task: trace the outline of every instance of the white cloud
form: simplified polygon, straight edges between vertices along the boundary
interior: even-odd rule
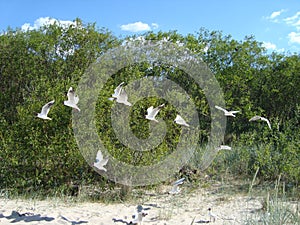
[[[121,30],[127,31],[134,32],[149,31],[153,29],[156,29],[160,26],[156,23],[151,23],[151,27],[149,24],[141,22],[142,21],[138,21],[138,22],[126,24],[120,26]]]
[[[68,21],[53,19],[55,18],[45,17],[41,17],[36,20],[35,20],[33,25],[29,24],[31,23],[26,23],[21,26],[21,29],[24,31],[38,29],[43,26],[51,25],[52,24],[56,23],[60,25],[61,27],[66,28],[71,25],[77,26],[76,25],[76,23],[72,21]]]
[[[296,14],[290,17],[285,18],[284,21],[285,21],[287,25],[289,25],[293,26],[297,28],[297,30],[300,30],[300,12],[299,10]]]
[[[286,24],[295,28],[295,31],[290,32],[287,36],[290,44],[300,44],[300,11],[298,11],[292,16],[285,18],[284,21]]]
[[[283,8],[282,10],[278,11],[274,11],[269,18],[272,19],[273,19],[281,15],[282,12],[284,12]]]
[[[275,50],[276,49],[276,45],[270,42],[263,42],[262,46],[263,44],[263,48],[264,47],[269,50]]]
[[[140,22],[131,23],[123,25],[121,25],[121,30],[134,32],[147,31],[151,30],[150,26],[148,24],[144,23],[143,23],[139,21]]]
[[[26,23],[22,25],[21,28],[22,30],[26,31],[27,30],[31,30],[31,28],[30,23]]]
[[[300,44],[300,32],[296,33],[298,32],[290,32],[288,35],[288,36],[290,43],[295,43]]]
[[[289,26],[292,30],[285,36],[288,40],[289,45],[295,45],[300,44],[300,11],[298,11],[294,14],[284,18],[277,18],[284,12],[288,10],[280,10],[278,11],[274,11],[270,16],[266,17],[265,18],[272,22],[279,23],[280,23],[284,25]],[[263,45],[265,47],[268,49],[272,50],[281,51],[281,50],[276,48],[276,45],[273,44],[269,42],[264,42]]]
[[[282,13],[286,11],[285,9],[280,9],[282,10],[272,12],[270,16],[264,17],[268,20],[269,20],[273,22],[278,22],[277,16],[278,18]]]

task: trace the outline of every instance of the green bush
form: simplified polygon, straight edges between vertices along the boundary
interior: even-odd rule
[[[84,24],[77,18],[77,25],[64,28],[56,24],[25,32],[18,30],[9,30],[0,37],[0,159],[0,189],[12,189],[22,192],[30,190],[48,190],[64,187],[75,183],[113,185],[93,171],[80,153],[74,137],[71,118],[72,110],[63,105],[66,92],[70,86],[75,88],[82,75],[91,63],[108,50],[119,45],[123,40],[114,37],[107,29],[96,29],[95,24]],[[299,130],[300,108],[298,101],[300,86],[300,55],[286,55],[275,53],[268,55],[260,43],[250,36],[241,41],[234,40],[229,36],[223,36],[221,32],[211,32],[201,29],[197,35],[184,36],[172,31],[155,33],[151,32],[145,34],[146,39],[160,40],[167,36],[171,42],[182,42],[193,52],[201,56],[216,76],[224,92],[227,108],[241,110],[236,118],[228,118],[227,129],[228,139],[225,143],[233,146],[233,151],[223,155],[219,154],[212,166],[220,171],[228,169],[235,175],[252,175],[259,166],[258,178],[272,180],[280,174],[288,182],[299,185],[300,174],[299,170],[300,152]],[[137,155],[121,144],[114,134],[111,124],[109,110],[114,103],[107,101],[116,86],[123,81],[127,82],[147,76],[168,78],[179,84],[190,96],[197,108],[201,130],[199,145],[203,146],[207,142],[210,130],[210,110],[203,91],[181,70],[172,68],[168,65],[153,65],[152,71],[148,69],[150,65],[146,62],[138,65],[131,65],[121,70],[108,80],[98,98],[96,121],[98,132],[110,153],[116,158],[134,165],[148,165],[156,161],[160,161],[176,148],[180,134],[180,127],[173,123],[176,108],[166,102],[166,106],[159,116],[164,119],[168,127],[167,134],[161,145],[152,151]],[[130,127],[135,135],[140,138],[147,138],[149,134],[148,121],[143,119],[148,106],[162,104],[164,100],[157,98],[148,98],[134,105],[131,111]],[[55,106],[50,111],[49,116],[54,120],[44,121],[36,118],[34,114],[40,111],[43,104],[55,98]],[[247,121],[254,114],[266,115],[270,120],[272,125],[272,132],[264,123]],[[180,102],[182,97],[175,92],[169,92],[171,96]],[[205,46],[210,46],[207,52],[203,50]]]

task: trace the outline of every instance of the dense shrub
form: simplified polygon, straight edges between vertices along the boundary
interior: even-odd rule
[[[62,105],[66,92],[71,85],[75,88],[81,76],[91,63],[106,51],[120,44],[123,40],[117,38],[105,29],[97,30],[94,23],[85,25],[78,18],[75,25],[66,28],[56,24],[29,31],[9,30],[0,37],[0,189],[11,188],[22,191],[29,190],[58,188],[73,183],[106,183],[106,181],[93,171],[80,154],[73,135],[71,116],[71,109]],[[224,36],[219,32],[211,32],[201,29],[197,35],[184,36],[174,32],[145,33],[147,39],[160,40],[167,37],[169,41],[183,43],[192,51],[202,57],[216,76],[224,92],[227,108],[242,111],[233,119],[228,119],[225,144],[230,144],[237,149],[223,157],[221,163],[212,165],[220,169],[230,167],[235,174],[251,174],[257,167],[261,168],[258,176],[263,179],[275,179],[279,173],[289,182],[299,184],[300,174],[299,169],[300,153],[299,132],[300,108],[299,103],[300,91],[300,55],[286,55],[275,53],[268,55],[262,45],[252,37],[246,37],[241,41],[234,40],[229,36]],[[96,121],[99,136],[104,140],[109,151],[115,157],[135,165],[147,165],[163,158],[177,146],[180,128],[172,123],[176,108],[169,104],[160,115],[168,125],[169,129],[164,141],[154,152],[137,155],[124,147],[115,137],[110,122],[109,112],[112,102],[107,101],[113,90],[122,80],[126,82],[146,76],[163,76],[180,84],[192,98],[198,110],[202,130],[199,145],[205,143],[209,134],[210,123],[209,108],[203,92],[180,70],[174,70],[165,65],[155,65],[149,73],[149,64],[145,63],[140,65],[133,65],[118,72],[106,85],[98,97]],[[149,133],[148,122],[143,119],[147,106],[161,104],[164,100],[156,98],[150,98],[137,103],[131,113],[131,129],[137,137],[146,138]],[[40,111],[42,105],[53,99],[57,102],[49,114],[53,121],[44,121],[36,118],[34,114]],[[272,126],[272,131],[262,122],[251,122],[247,119],[256,114],[264,115],[270,119]],[[176,98],[181,99],[175,93],[171,93]]]

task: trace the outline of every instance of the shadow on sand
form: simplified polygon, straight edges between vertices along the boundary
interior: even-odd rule
[[[16,211],[12,211],[11,215],[7,216],[5,216],[2,214],[0,214],[0,218],[6,218],[7,220],[11,220],[10,223],[27,222],[47,221],[51,221],[55,219],[52,217],[43,217],[39,214],[27,213],[20,214],[20,213]]]

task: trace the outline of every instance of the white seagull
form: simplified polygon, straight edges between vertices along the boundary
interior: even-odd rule
[[[66,101],[64,101],[64,105],[71,107],[79,111],[80,111],[80,110],[77,105],[78,101],[79,103],[79,98],[76,94],[75,96],[75,92],[72,87],[70,87],[67,94],[68,100]]]
[[[163,108],[165,104],[163,104],[155,108],[152,107],[154,106],[149,107],[147,110],[147,115],[145,117],[146,119],[151,120],[157,122],[159,121],[155,119],[156,114],[157,115],[161,108]]]
[[[189,127],[189,123],[188,125],[185,120],[179,115],[177,113],[177,115],[174,121],[176,121],[174,122],[180,125],[184,125],[183,126]]]
[[[117,96],[119,96],[122,89],[122,84],[123,86],[124,82],[121,82],[114,91],[114,95],[113,93],[111,98],[108,99],[112,101],[115,99],[119,97]]]
[[[107,164],[108,161],[108,158],[104,159],[101,151],[100,150],[97,152],[96,161],[95,163],[94,161],[94,167],[99,168],[97,169],[102,170],[106,172],[107,170],[107,169],[103,167]]]
[[[120,92],[117,98],[116,97],[116,102],[121,103],[125,105],[129,106],[133,105],[129,102],[128,103],[128,98],[127,94],[123,88],[121,88]]]
[[[267,122],[269,128],[272,129],[271,126],[270,122],[267,118],[259,116],[255,115],[257,116],[252,117],[249,121],[253,121],[260,120]]]
[[[171,184],[173,185],[172,188],[168,193],[171,194],[178,194],[180,192],[179,185],[182,184],[183,184],[183,182],[185,179],[186,178],[182,178],[178,180]]]
[[[223,150],[229,150],[233,149],[229,146],[225,145],[221,145],[217,147],[217,149],[218,151]]]
[[[37,113],[37,117],[43,119],[44,119],[53,120],[46,115],[48,114],[50,109],[54,103],[55,101],[53,100],[49,102],[43,106],[41,112],[39,113]]]
[[[237,117],[233,114],[240,112],[238,111],[228,111],[225,109],[221,108],[221,107],[216,105],[215,108],[219,109],[219,110],[223,111],[225,116],[228,116]]]

